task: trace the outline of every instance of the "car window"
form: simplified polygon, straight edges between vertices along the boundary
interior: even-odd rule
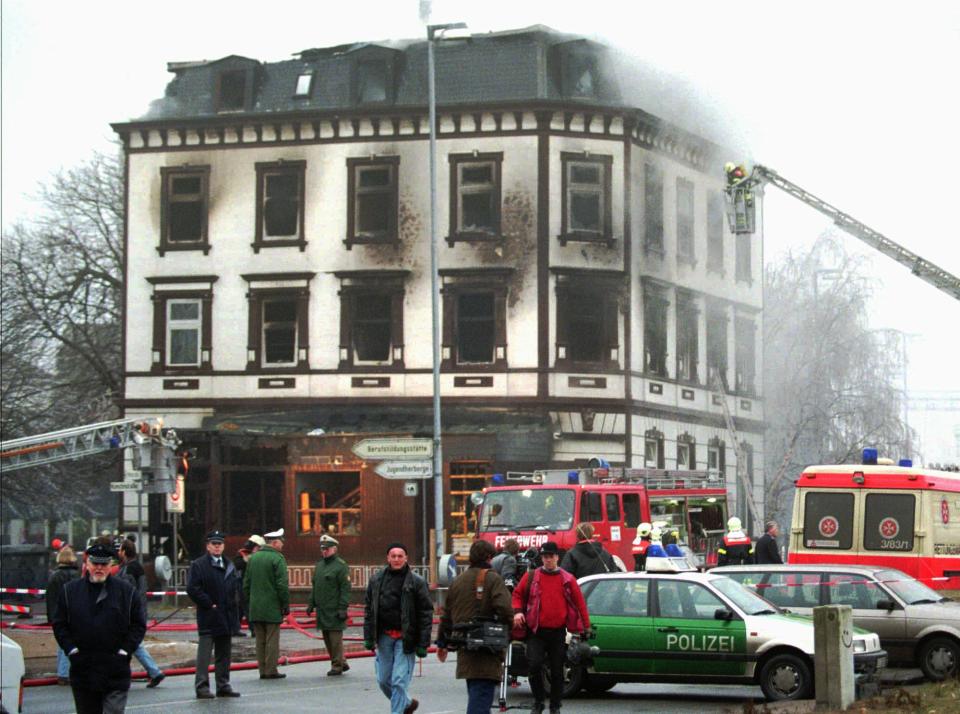
[[[863,574],[851,573],[833,573],[828,576],[828,590],[830,603],[836,605],[848,605],[855,609],[877,609],[877,600],[886,599],[886,595],[878,585],[871,579]]]
[[[699,619],[714,619],[716,609],[728,607],[723,601],[703,585],[693,582],[676,580],[672,581],[659,580],[657,586],[661,617],[670,618]]]
[[[649,580],[619,578],[606,580],[595,581],[595,585],[586,597],[588,610],[591,615],[630,616],[645,617],[649,615],[648,602]]]
[[[897,570],[885,570],[875,573],[876,579],[884,584],[907,604],[917,604],[935,602],[939,602],[943,599],[941,595],[924,584]]]
[[[811,608],[819,605],[820,573],[779,572],[767,573],[764,581],[756,586],[757,593],[767,600],[781,607],[788,608]]]
[[[730,600],[747,615],[772,614],[778,612],[777,608],[754,593],[752,589],[737,582],[727,577],[719,577],[710,581],[715,589]]]

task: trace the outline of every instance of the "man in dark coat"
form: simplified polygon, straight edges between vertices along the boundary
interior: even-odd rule
[[[615,563],[610,553],[605,550],[601,544],[593,539],[594,533],[594,526],[588,522],[582,522],[577,525],[576,534],[578,541],[564,556],[559,566],[578,579],[590,575],[611,572],[619,572],[620,568]]]
[[[84,577],[66,583],[61,591],[53,621],[53,628],[57,643],[70,657],[70,682],[78,714],[119,714],[124,711],[131,678],[130,659],[145,635],[146,621],[139,597],[131,584],[109,574],[114,555],[113,551],[100,543],[87,548],[87,571]]]
[[[371,577],[366,592],[364,626],[364,646],[376,653],[375,669],[379,687],[391,703],[391,714],[411,714],[418,708],[419,702],[408,694],[414,666],[414,653],[421,658],[426,656],[431,636],[434,609],[426,582],[408,568],[406,547],[399,542],[388,545],[387,566]]]
[[[195,688],[197,699],[209,699],[216,697],[240,697],[230,686],[231,637],[240,632],[239,605],[241,583],[234,564],[223,556],[224,546],[224,534],[216,529],[206,535],[206,554],[194,560],[189,571],[187,589],[188,595],[197,606],[197,618],[199,639],[196,664]],[[215,672],[216,696],[210,690],[208,673],[211,654],[215,650]]]
[[[513,613],[510,593],[502,577],[492,569],[491,563],[495,550],[488,541],[475,541],[471,546],[469,556],[470,567],[453,581],[450,587],[440,625],[437,643],[438,648],[437,655],[440,662],[445,662],[449,643],[454,632],[454,626],[468,623],[477,616],[493,617],[509,629]],[[456,677],[467,681],[468,699],[467,714],[489,714],[498,682],[502,676],[503,652],[463,649],[458,649]]]
[[[348,567],[345,561],[338,556],[338,541],[325,533],[320,539],[321,560],[316,563],[313,575],[311,595],[307,607],[307,616],[316,611],[316,628],[321,631],[327,651],[330,657],[331,669],[327,672],[327,676],[338,676],[349,670],[349,666],[344,656],[343,643],[343,631],[346,627],[347,615],[351,586]]]
[[[756,544],[754,554],[755,560],[757,564],[782,564],[782,559],[780,555],[776,539],[779,533],[779,528],[777,523],[773,520],[766,522],[764,535],[759,538]]]

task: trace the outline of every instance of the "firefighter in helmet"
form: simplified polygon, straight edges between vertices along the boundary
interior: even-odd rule
[[[718,556],[717,561],[717,566],[749,564],[753,563],[753,547],[750,538],[744,533],[740,519],[734,516],[728,519],[727,526],[728,531],[724,536],[723,540],[717,551]]]
[[[747,176],[746,170],[743,164],[738,165],[731,162],[727,162],[724,167],[728,186],[732,187],[744,180]]]
[[[638,525],[636,538],[632,542],[632,551],[634,562],[634,570],[637,572],[643,571],[645,567],[646,553],[650,543],[651,523],[643,522]]]

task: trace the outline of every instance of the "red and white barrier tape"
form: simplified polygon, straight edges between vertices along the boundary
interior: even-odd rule
[[[9,594],[45,595],[46,589],[26,588],[12,588],[4,587],[0,589],[0,593]],[[148,596],[187,596],[187,591],[149,591],[145,593]]]
[[[0,605],[0,609],[3,612],[9,612],[21,614],[31,614],[31,608],[28,606],[13,605],[5,604]]]

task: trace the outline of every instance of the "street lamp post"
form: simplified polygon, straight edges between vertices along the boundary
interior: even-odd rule
[[[440,378],[441,351],[438,249],[436,163],[436,103],[434,41],[448,30],[467,28],[464,22],[427,25],[429,132],[430,227],[432,344],[433,350],[433,438],[434,445],[433,470],[435,509],[435,549],[438,562],[443,553],[445,542],[443,484],[443,466],[441,433]]]

